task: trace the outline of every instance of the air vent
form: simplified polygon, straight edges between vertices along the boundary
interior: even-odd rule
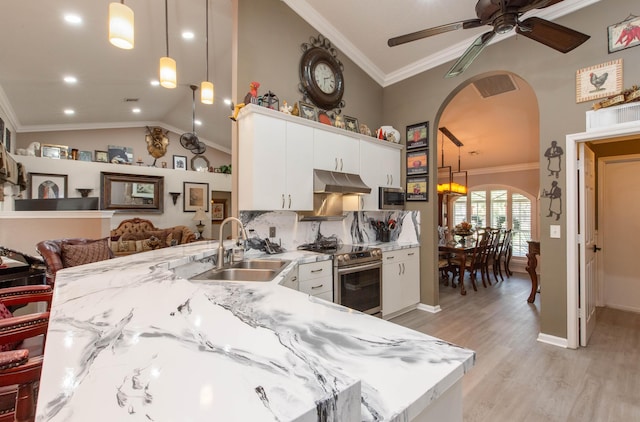
[[[518,89],[512,78],[507,74],[500,74],[487,77],[474,82],[472,83],[480,95],[484,98],[487,98]]]
[[[138,102],[139,100],[139,98],[126,98],[125,97],[124,102]]]

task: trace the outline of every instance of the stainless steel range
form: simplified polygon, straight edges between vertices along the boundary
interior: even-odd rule
[[[325,242],[321,244],[306,245],[305,249],[323,253],[331,254],[333,258],[333,281],[334,285],[333,294],[334,302],[365,313],[379,316],[381,312],[382,288],[382,252],[379,248],[356,245],[346,245],[340,246]]]

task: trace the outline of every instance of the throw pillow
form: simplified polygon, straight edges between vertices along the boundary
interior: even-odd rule
[[[83,244],[62,244],[62,260],[64,268],[71,267],[109,259],[111,258],[110,249],[106,238],[89,243]]]
[[[9,310],[4,304],[0,302],[0,319],[4,319],[13,317],[13,315]],[[0,351],[3,352],[14,350],[15,350],[18,344],[18,342],[13,342],[15,343],[7,343],[0,345]]]

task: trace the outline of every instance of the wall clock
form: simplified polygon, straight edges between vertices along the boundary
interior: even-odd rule
[[[345,107],[342,99],[344,92],[344,85],[343,66],[336,56],[336,51],[328,40],[321,35],[316,38],[311,38],[310,43],[305,43],[302,45],[303,53],[300,63],[300,90],[303,94],[305,98],[320,108],[329,110],[330,109]]]

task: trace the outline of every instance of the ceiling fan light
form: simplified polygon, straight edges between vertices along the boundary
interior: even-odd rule
[[[134,11],[123,3],[112,2],[109,6],[109,39],[110,43],[119,48],[126,49],[133,49],[134,45]]]
[[[211,82],[207,81],[203,81],[202,83],[201,81],[201,102],[204,104],[213,104],[214,102],[214,84]]]
[[[177,85],[177,78],[176,61],[169,57],[162,57],[160,60],[160,72],[159,70],[160,85],[166,88],[174,89]]]

